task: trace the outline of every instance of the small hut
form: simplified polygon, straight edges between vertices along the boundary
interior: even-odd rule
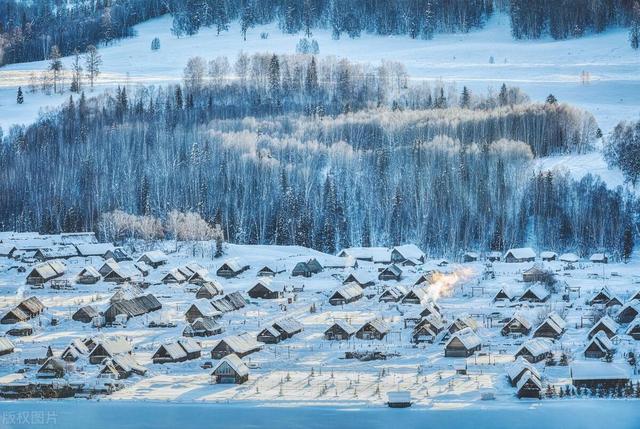
[[[248,381],[249,373],[249,369],[239,356],[232,354],[221,359],[212,371],[212,380],[218,384],[241,384]]]

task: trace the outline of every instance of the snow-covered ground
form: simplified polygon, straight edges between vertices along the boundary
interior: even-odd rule
[[[422,309],[419,305],[378,302],[378,297],[387,287],[398,283],[377,281],[365,291],[366,298],[340,306],[329,305],[328,298],[341,284],[350,269],[329,268],[310,278],[290,277],[291,269],[296,262],[314,257],[325,265],[342,259],[300,247],[227,245],[225,257],[240,257],[252,267],[236,278],[226,280],[215,276],[215,271],[223,263],[198,247],[183,244],[177,252],[170,254],[169,263],[153,271],[147,279],[153,284],[145,292],[154,294],[163,305],[161,310],[131,319],[126,326],[99,328],[71,320],[71,316],[81,306],[91,304],[103,312],[117,286],[102,281],[94,285],[76,285],[76,290],[62,291],[50,289],[30,290],[25,284],[26,274],[14,269],[25,264],[7,259],[0,260],[0,314],[4,314],[26,296],[37,295],[47,307],[46,315],[34,320],[35,334],[25,337],[12,337],[17,347],[16,353],[0,357],[0,384],[34,379],[35,366],[24,373],[16,372],[24,367],[23,358],[43,357],[48,345],[58,354],[73,340],[100,334],[125,337],[133,344],[135,360],[149,369],[144,377],[135,376],[123,382],[127,386],[108,397],[114,400],[148,400],[185,402],[289,404],[332,406],[336,404],[371,407],[384,406],[387,391],[408,390],[416,406],[437,409],[483,407],[482,392],[494,392],[496,403],[509,404],[515,401],[515,389],[508,384],[504,366],[514,361],[514,354],[528,337],[501,336],[502,321],[517,313],[529,320],[535,328],[550,310],[559,313],[567,323],[567,332],[552,346],[557,358],[563,350],[573,360],[582,360],[591,322],[586,319],[594,310],[585,302],[605,284],[623,303],[640,290],[637,260],[629,264],[613,263],[606,265],[581,262],[572,270],[565,270],[562,262],[544,263],[570,286],[580,287],[579,298],[574,292],[569,302],[561,300],[562,290],[546,302],[537,304],[519,302],[493,303],[493,297],[502,288],[514,296],[520,296],[529,285],[522,282],[522,272],[534,263],[494,263],[495,278],[483,279],[483,263],[455,264],[439,269],[433,260],[413,268],[405,267],[400,284],[410,288],[422,273],[433,268],[457,273],[462,279],[436,301],[448,323],[463,314],[471,315],[478,323],[477,332],[482,339],[482,352],[467,359],[444,357],[444,342],[438,337],[434,343],[411,344],[412,328],[404,325],[405,317]],[[256,272],[265,265],[284,270],[275,280],[304,290],[277,300],[252,299],[244,309],[225,314],[220,320],[225,329],[223,334],[195,339],[203,343],[202,358],[180,363],[154,364],[151,358],[160,345],[180,338],[186,325],[183,313],[196,298],[185,285],[166,285],[158,282],[167,271],[194,260],[207,268],[211,276],[221,283],[226,293],[237,291],[244,293],[257,282]],[[264,327],[284,317],[293,317],[305,325],[302,333],[243,358],[251,368],[248,382],[240,385],[211,385],[210,370],[200,366],[211,359],[210,352],[216,339],[245,332],[255,335]],[[383,341],[370,340],[328,341],[323,338],[324,331],[336,320],[347,321],[357,328],[373,318],[383,318],[391,329]],[[545,384],[564,386],[571,383],[568,366],[547,366],[542,362],[536,364]],[[619,327],[614,361],[628,369],[624,353],[638,350],[640,344],[624,334],[626,327]],[[100,365],[90,365],[81,357],[69,377],[90,384],[95,381]],[[101,258],[70,258],[65,278],[72,280],[85,265],[101,266]],[[386,353],[387,360],[362,361],[344,358],[347,351]],[[377,278],[378,265],[362,263],[357,272]],[[175,322],[177,327],[158,328],[148,327],[150,321]],[[457,375],[454,366],[466,363],[469,375]],[[48,323],[52,316],[60,321],[55,327]],[[167,251],[173,250],[173,243],[163,243]]]

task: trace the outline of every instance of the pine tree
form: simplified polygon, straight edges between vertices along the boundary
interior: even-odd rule
[[[312,57],[309,65],[307,69],[305,81],[305,88],[308,93],[313,93],[317,90],[318,86],[318,78],[315,57]]]
[[[95,81],[100,73],[100,68],[102,64],[102,60],[101,56],[97,50],[92,44],[87,47],[87,52],[85,56],[85,65],[87,76],[89,80],[91,89],[93,89]]]
[[[503,83],[500,90],[498,97],[498,101],[500,106],[507,106],[509,103],[508,89],[505,83]]]
[[[72,65],[72,80],[70,88],[71,91],[76,93],[80,92],[81,85],[82,73],[83,69],[80,63],[80,53],[76,48],[74,51],[74,59]]]
[[[271,58],[269,65],[269,83],[270,91],[273,97],[277,97],[280,91],[280,65],[279,61],[278,56],[274,54]]]
[[[19,85],[17,92],[17,98],[16,100],[17,104],[23,104],[24,101],[23,92],[20,86]]]
[[[551,105],[555,105],[557,104],[557,100],[555,96],[553,94],[549,94],[546,99],[546,104]]]
[[[177,109],[182,109],[183,107],[183,99],[182,90],[180,85],[176,85],[175,92],[175,104]]]
[[[466,86],[464,86],[463,89],[461,96],[460,103],[460,107],[463,108],[469,108],[470,106],[471,100],[471,96],[470,92]]]
[[[54,93],[58,91],[58,84],[61,72],[62,72],[63,66],[61,59],[61,55],[57,45],[53,45],[50,52],[49,59],[49,69],[52,73],[52,77],[54,88]]]

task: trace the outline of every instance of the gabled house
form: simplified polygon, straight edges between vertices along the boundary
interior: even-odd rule
[[[605,264],[608,263],[608,256],[604,253],[594,253],[590,258],[590,262],[595,263],[601,263]]]
[[[71,344],[64,349],[60,356],[64,361],[69,362],[75,362],[81,358],[89,355],[90,351],[86,344],[78,339],[76,339],[71,342]]]
[[[223,294],[223,290],[221,286],[217,282],[213,281],[209,281],[202,284],[198,290],[195,295],[196,299],[206,299],[208,300]]]
[[[467,327],[458,331],[450,337],[445,346],[445,357],[467,357],[472,355],[477,351],[481,350],[481,339],[472,329]]]
[[[614,345],[604,332],[598,331],[590,340],[584,350],[584,354],[585,358],[602,359],[608,354],[614,352]]]
[[[119,355],[131,354],[132,348],[131,344],[122,337],[117,337],[109,339],[98,339],[91,351],[89,355],[89,362],[92,364],[99,364],[108,358],[112,358]]]
[[[283,273],[285,270],[280,269],[266,265],[265,265],[257,272],[257,276],[260,277],[274,277],[278,274]]]
[[[212,380],[218,384],[241,384],[248,381],[249,373],[249,369],[245,363],[235,354],[231,354],[221,359],[214,368],[212,374]]]
[[[404,286],[398,285],[393,286],[389,287],[383,291],[379,298],[379,302],[398,302],[407,294],[407,290]]]
[[[608,316],[604,316],[590,329],[588,335],[588,339],[592,338],[600,331],[604,332],[608,338],[613,338],[619,328],[618,324],[614,321]]]
[[[247,293],[251,298],[256,299],[278,299],[284,297],[284,288],[282,284],[274,283],[271,278],[261,278],[254,286],[249,289]]]
[[[250,266],[238,258],[232,258],[225,261],[218,269],[216,273],[219,277],[228,278],[232,278],[237,276],[250,268]]]
[[[348,340],[356,333],[357,329],[345,321],[341,320],[336,320],[324,333],[324,338],[327,340]]]
[[[540,379],[540,375],[537,369],[529,362],[522,357],[517,357],[514,363],[506,365],[505,369],[507,374],[507,378],[510,380],[511,386],[516,387],[523,375],[525,375],[526,371],[529,371]]]
[[[365,323],[356,333],[356,338],[366,340],[381,340],[390,332],[390,327],[381,319],[374,319]]]
[[[501,330],[501,335],[505,336],[513,334],[526,335],[530,333],[532,327],[530,322],[526,318],[519,314],[515,314],[505,323]]]
[[[387,281],[391,280],[400,281],[402,274],[402,269],[395,264],[391,264],[382,270],[378,275],[378,279],[383,281]]]
[[[605,305],[615,296],[605,285],[603,288],[596,292],[594,294],[591,298],[587,301],[589,305]]]
[[[419,285],[415,286],[407,292],[400,302],[403,304],[422,304],[428,301],[429,296],[428,289],[428,284],[423,283]]]
[[[522,277],[523,281],[528,283],[537,282],[543,282],[548,276],[549,278],[549,273],[545,270],[538,266],[534,265],[534,266],[522,272]]]
[[[49,357],[45,362],[38,370],[35,377],[42,379],[53,379],[64,378],[69,371],[69,367],[67,363],[60,358],[54,357]]]
[[[94,317],[99,316],[99,312],[91,305],[87,305],[80,308],[72,315],[72,319],[79,322],[84,323],[90,323],[93,321]]]
[[[201,355],[201,346],[196,342],[187,338],[183,338],[171,343],[161,345],[152,357],[153,362],[161,364],[168,363],[176,363],[199,358]]]
[[[354,271],[347,276],[343,281],[343,284],[354,283],[358,284],[362,288],[364,288],[375,285],[375,279],[367,273],[358,271]]]
[[[235,354],[239,357],[243,357],[261,350],[263,344],[259,342],[253,337],[247,333],[244,333],[239,335],[229,336],[217,341],[214,346],[211,352],[211,357],[214,359],[220,359],[231,354]]]
[[[396,246],[392,248],[391,253],[391,262],[396,263],[402,263],[408,260],[414,260],[420,263],[424,263],[426,259],[425,253],[421,250],[414,244],[406,244],[404,245]]]
[[[508,263],[512,263],[531,262],[535,261],[536,255],[535,251],[530,248],[512,248],[507,251],[504,256],[504,261]]]
[[[26,283],[32,285],[37,285],[46,283],[46,282],[62,276],[65,274],[66,268],[65,264],[61,261],[57,260],[53,260],[36,265],[27,276]]]
[[[640,313],[640,301],[635,300],[627,302],[620,310],[616,317],[617,322],[623,324],[627,324],[633,321]]]
[[[92,266],[87,266],[80,271],[76,277],[76,282],[80,284],[94,284],[100,281],[101,277],[100,273]]]
[[[478,325],[475,319],[467,314],[461,314],[455,318],[453,322],[449,325],[448,330],[449,334],[453,334],[464,329],[468,328],[474,331],[477,329]]]
[[[107,377],[117,379],[125,379],[135,374],[142,376],[146,374],[147,369],[139,364],[132,355],[126,354],[114,356],[105,360],[104,365],[100,373],[100,377]]]
[[[105,310],[104,315],[105,322],[108,324],[112,324],[118,320],[118,316],[121,315],[127,320],[131,318],[139,316],[162,309],[162,305],[153,294],[146,294],[127,300],[122,300],[114,302]]]
[[[370,262],[378,264],[387,264],[391,263],[391,252],[388,248],[382,247],[355,247],[342,250],[336,255],[340,257],[351,258],[361,261]]]
[[[205,299],[199,299],[192,303],[185,313],[185,317],[187,322],[191,323],[200,318],[213,318],[220,317],[222,313],[213,306],[212,303]]]
[[[640,340],[640,318],[637,318],[634,322],[630,324],[626,332],[626,334],[630,336],[635,340]]]
[[[539,377],[538,377],[528,370],[525,370],[521,376],[516,386],[516,396],[519,398],[530,398],[539,399],[541,394],[542,388],[542,383]]]
[[[550,251],[542,251],[540,255],[542,261],[547,262],[555,261],[558,259],[558,255],[556,252]]]
[[[163,284],[178,284],[186,282],[189,278],[184,274],[177,268],[172,269],[163,276],[161,280]]]
[[[523,294],[519,299],[520,302],[541,303],[546,302],[550,298],[550,294],[545,287],[541,284],[534,284],[526,290]]]
[[[570,371],[573,386],[577,388],[600,389],[616,389],[628,386],[631,378],[629,367],[625,364],[585,361],[576,361],[571,364]]]
[[[117,262],[132,261],[131,256],[121,247],[116,247],[111,250],[108,250],[103,256],[104,260],[111,259]]]
[[[6,355],[14,352],[15,348],[15,346],[11,340],[5,337],[0,337],[0,356]]]
[[[265,327],[258,333],[257,337],[257,341],[268,344],[275,344],[280,342],[283,338],[282,333],[277,330],[274,326],[270,325]]]
[[[145,253],[138,258],[138,262],[143,262],[152,268],[156,269],[160,266],[165,264],[168,262],[168,258],[166,254],[159,250],[154,250]]]
[[[514,354],[515,358],[522,357],[531,363],[537,363],[553,355],[552,348],[552,341],[546,338],[535,338],[525,342]]]
[[[329,301],[330,305],[341,305],[350,303],[358,300],[363,297],[363,289],[356,284],[352,283],[343,286],[337,290],[330,296]]]
[[[512,294],[507,290],[505,288],[501,288],[499,292],[493,297],[493,302],[504,301],[512,301],[514,298]]]
[[[224,327],[219,324],[214,319],[208,318],[197,318],[197,319],[190,324],[191,325],[186,326],[183,332],[183,337],[206,337],[220,334],[224,331]]]
[[[538,327],[534,330],[533,337],[537,337],[557,339],[561,337],[565,330],[566,326],[566,322],[556,313],[552,311],[547,317]]]
[[[282,335],[282,339],[286,339],[290,338],[304,330],[303,324],[297,320],[293,318],[284,318],[286,319],[281,319],[273,323],[272,326]]]

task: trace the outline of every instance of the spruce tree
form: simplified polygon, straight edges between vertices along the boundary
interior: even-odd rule
[[[17,92],[17,98],[16,100],[17,104],[23,104],[24,101],[23,92],[20,86],[19,85]]]

